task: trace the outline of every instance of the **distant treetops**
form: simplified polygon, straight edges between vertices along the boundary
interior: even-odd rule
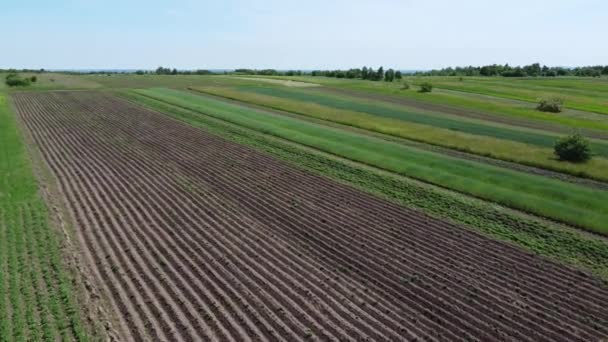
[[[375,81],[381,81],[383,80],[389,82],[402,79],[402,73],[393,69],[384,70],[384,68],[380,67],[376,70],[364,66],[363,68],[356,68],[345,70],[316,70],[304,72],[305,71],[297,70],[280,71],[273,69],[265,69],[261,70],[251,69],[235,69],[234,74],[249,75],[280,76],[300,76],[304,75],[309,76],[320,76],[341,78],[354,79],[361,79]]]
[[[450,67],[442,69],[414,73],[415,75],[422,76],[493,76],[516,77],[545,77],[568,76],[593,77],[599,77],[602,75],[608,75],[608,65],[604,66],[590,66],[570,68],[560,67],[553,67],[541,66],[538,62],[530,65],[512,67],[507,64],[503,65],[496,64],[477,67],[472,66],[462,67]]]
[[[483,66],[451,67],[437,70],[414,72],[408,72],[409,75],[422,76],[485,76],[522,77],[545,77],[568,76],[591,77],[599,77],[603,75],[608,75],[608,66],[590,66],[570,68],[562,67],[555,67],[541,66],[538,62],[530,65],[512,67],[507,64],[503,65],[496,64]],[[281,71],[273,69],[237,69],[233,72],[226,72],[232,74],[253,75],[276,76],[320,76],[351,79],[359,79],[375,81],[384,81],[391,82],[395,80],[400,80],[403,76],[401,71],[392,69],[385,70],[382,66],[376,69],[364,66],[363,68],[357,68],[345,70],[321,70],[305,71],[295,70]]]
[[[383,81],[392,82],[395,80],[399,80],[403,77],[401,71],[396,71],[392,68],[385,71],[382,66],[376,70],[364,66],[364,67],[360,69],[358,68],[346,70],[328,70],[324,71],[320,70],[315,70],[310,73],[311,76],[320,76],[341,78],[354,79],[360,79],[374,81]]]
[[[171,69],[160,66],[153,72],[150,72],[142,70],[138,70],[134,73],[140,75],[152,73],[159,75],[208,75],[213,73],[208,70],[203,69],[191,70],[178,70],[175,68]]]

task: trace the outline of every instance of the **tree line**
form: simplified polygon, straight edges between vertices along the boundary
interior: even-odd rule
[[[608,75],[608,65],[604,66],[599,65],[595,66],[588,66],[571,68],[542,66],[538,63],[522,66],[515,66],[495,64],[483,66],[451,67],[421,72],[416,72],[415,75],[422,76],[492,76],[515,77],[545,77],[568,76],[591,77],[599,77],[603,75]]]
[[[178,70],[175,68],[171,69],[160,66],[152,73],[159,75],[207,75],[214,73],[206,69],[188,70]],[[138,70],[134,73],[141,75],[151,73],[153,72],[142,70]]]
[[[359,79],[375,81],[383,81],[391,82],[402,79],[403,76],[401,71],[392,69],[385,70],[382,66],[375,70],[372,68],[365,67],[345,70],[315,70],[310,73],[311,76],[320,76],[353,79]]]
[[[6,69],[1,69],[0,67],[0,73],[2,73],[15,74],[20,72],[23,73],[43,73],[47,71],[44,69],[16,69],[12,68]]]
[[[403,76],[401,71],[392,69],[384,70],[384,68],[380,67],[376,70],[364,66],[363,68],[356,68],[345,70],[315,70],[307,72],[299,70],[293,70],[281,71],[274,69],[264,69],[260,70],[254,69],[236,69],[233,74],[252,75],[275,76],[319,76],[352,79],[361,79],[375,81],[386,81],[391,82],[395,80],[400,80]]]

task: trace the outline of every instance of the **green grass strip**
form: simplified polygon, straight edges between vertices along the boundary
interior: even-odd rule
[[[63,340],[87,341],[88,337],[81,320],[80,314],[72,288],[72,278],[64,268],[58,233],[49,225],[47,208],[39,195],[37,181],[33,173],[14,115],[10,112],[6,96],[0,93],[0,176],[0,207],[2,211],[0,226],[0,282],[0,296],[8,295],[0,300],[0,340],[56,340],[60,335]]]
[[[237,143],[246,145],[279,158],[307,171],[327,177],[411,208],[416,208],[436,217],[458,223],[493,238],[510,243],[543,256],[549,257],[562,263],[575,266],[591,272],[608,280],[608,241],[535,218],[477,199],[403,177],[396,176],[344,160],[335,156],[316,151],[239,126],[206,115],[132,92],[123,92],[122,95],[136,102],[162,112],[195,127],[199,127]]]
[[[167,89],[138,90],[139,93],[192,109],[242,126],[321,150],[329,153],[373,166],[498,203],[601,233],[608,233],[608,229],[605,224],[608,220],[608,192],[591,189],[543,177],[505,169],[471,161],[454,158],[343,130],[336,129],[299,120],[289,117],[269,114],[265,112],[185,92]]]

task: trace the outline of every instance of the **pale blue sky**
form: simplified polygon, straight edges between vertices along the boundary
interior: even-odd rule
[[[0,56],[0,67],[59,68],[154,68],[160,65],[181,68],[237,68],[318,69],[359,67],[364,65],[394,67],[405,69],[424,69],[458,65],[501,63],[516,65],[538,62],[550,65],[569,66],[599,64],[608,64],[608,0],[463,0],[459,1],[439,0],[250,0],[199,1],[191,0],[54,0],[3,0],[0,9],[0,40],[3,46]]]

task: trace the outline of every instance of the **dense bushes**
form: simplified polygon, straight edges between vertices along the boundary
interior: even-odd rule
[[[588,141],[583,137],[579,134],[574,134],[560,139],[555,143],[554,150],[555,155],[561,160],[576,162],[583,162],[589,160],[592,156]]]
[[[540,99],[538,104],[536,108],[540,111],[547,112],[557,113],[561,112],[563,108],[564,100],[560,98],[556,97],[551,97],[553,98],[548,98]]]
[[[433,87],[431,83],[425,82],[424,82],[420,84],[420,87],[419,92],[424,93],[426,93],[431,92]]]
[[[21,78],[18,74],[14,73],[9,73],[6,77],[5,83],[10,87],[23,86],[29,86],[32,79],[28,78]]]

